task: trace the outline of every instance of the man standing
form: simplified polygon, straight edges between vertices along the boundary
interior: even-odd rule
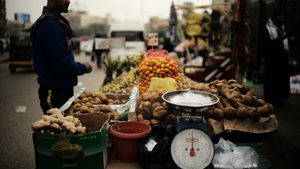
[[[285,18],[284,14],[280,11],[273,11],[271,18],[267,22],[265,28],[263,32],[264,56],[264,94],[265,100],[273,104],[278,104],[287,99],[290,94],[289,70],[288,51],[288,37],[284,27]]]
[[[74,89],[72,88],[77,84],[78,80],[77,76],[82,74],[92,72],[92,66],[88,63],[83,64],[75,61],[71,46],[70,40],[74,35],[74,33],[70,26],[69,22],[60,13],[67,13],[70,2],[70,0],[48,0],[47,5],[43,9],[43,13],[33,25],[31,34],[33,54],[33,64],[38,76],[37,80],[40,86],[38,92],[40,101],[40,105],[44,113],[49,109],[55,107],[60,108],[69,98],[73,96]]]

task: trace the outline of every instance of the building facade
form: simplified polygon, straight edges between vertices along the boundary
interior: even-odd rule
[[[0,38],[6,37],[6,33],[7,31],[6,26],[7,24],[6,15],[5,0],[0,0]]]

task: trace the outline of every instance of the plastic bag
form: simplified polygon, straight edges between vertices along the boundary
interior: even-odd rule
[[[215,155],[213,161],[214,168],[238,169],[247,168],[258,168],[259,156],[255,150],[251,147],[247,146],[237,146],[233,143],[222,138],[221,137],[219,141],[215,146]]]

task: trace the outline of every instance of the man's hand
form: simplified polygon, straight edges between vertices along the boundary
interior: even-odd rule
[[[86,68],[86,73],[90,73],[92,70],[92,66],[88,63],[84,63],[84,64]]]

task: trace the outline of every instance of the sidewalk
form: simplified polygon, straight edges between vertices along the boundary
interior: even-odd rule
[[[272,164],[272,169],[277,169],[284,168],[286,169],[291,168],[300,168],[300,121],[299,123],[300,115],[300,95],[291,95],[286,102],[280,105],[276,105],[274,106],[277,118],[279,124],[278,129],[272,133],[270,140],[267,141],[264,147],[264,150],[268,159],[269,159]],[[258,97],[263,98],[263,85],[259,84],[253,84],[248,86],[255,92]]]

